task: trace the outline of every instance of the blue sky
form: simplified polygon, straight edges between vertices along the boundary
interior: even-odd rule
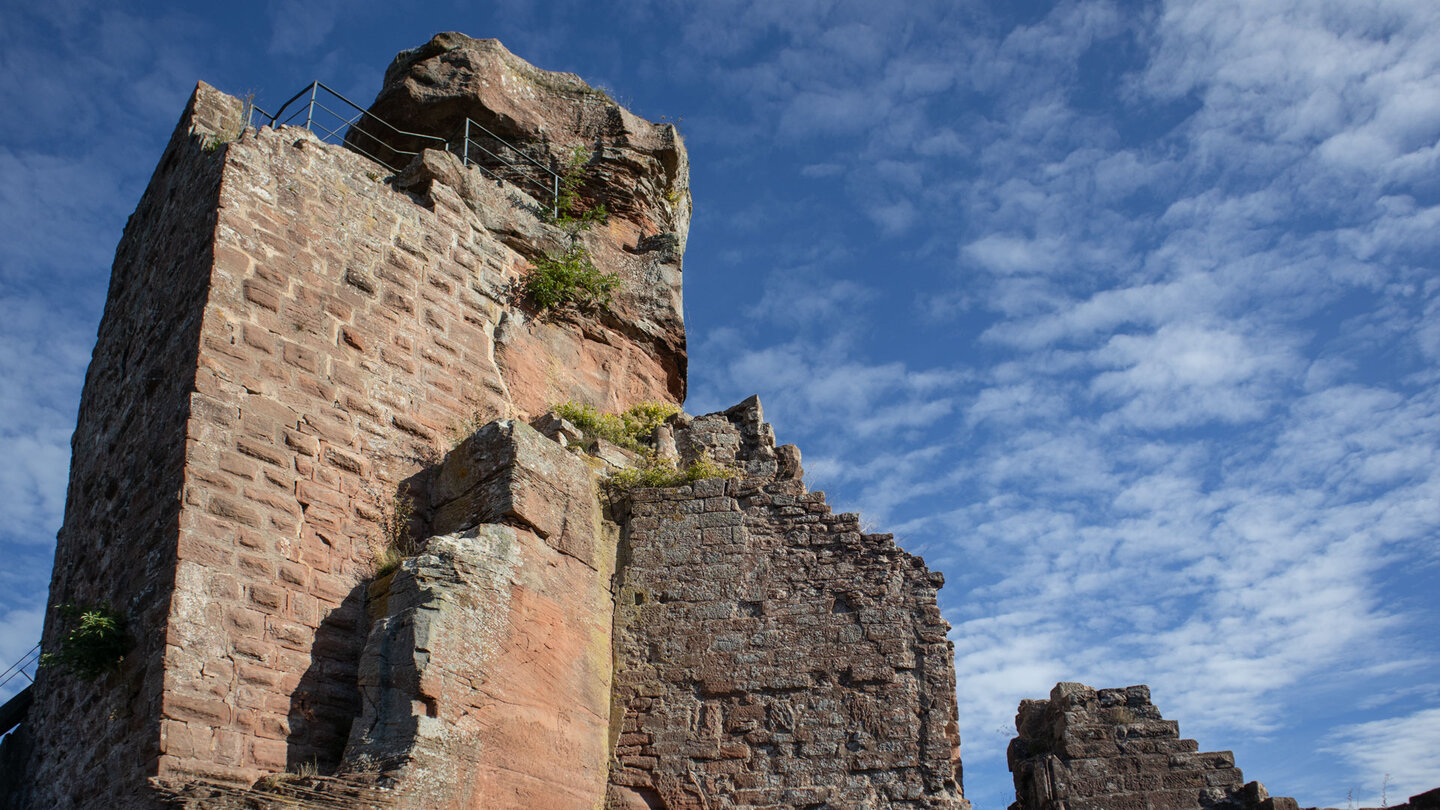
[[[273,106],[315,77],[367,103],[393,54],[445,29],[498,39],[538,67],[576,72],[648,118],[678,121],[691,152],[695,209],[685,277],[693,413],[721,408],[758,391],[780,438],[803,447],[810,484],[947,573],[942,605],[954,628],[967,792],[981,810],[999,810],[1013,797],[1003,755],[1016,703],[1067,679],[1106,687],[1148,682],[1159,707],[1207,749],[1233,749],[1245,774],[1306,805],[1356,802],[1399,798],[1440,784],[1440,305],[1440,4],[1428,0],[1196,0],[1184,2],[834,2],[767,0],[419,4],[284,0],[256,4],[7,3],[0,34],[0,404],[0,551],[0,659],[14,660],[38,637],[81,382],[99,321],[114,246],[196,79]]]

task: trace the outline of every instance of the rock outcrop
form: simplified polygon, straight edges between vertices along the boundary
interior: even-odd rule
[[[531,159],[552,168],[565,165],[577,147],[592,153],[596,164],[583,189],[589,198],[604,201],[608,209],[644,237],[668,232],[676,235],[680,252],[684,249],[690,214],[688,159],[675,126],[642,120],[573,74],[541,70],[510,53],[497,39],[480,39],[446,31],[421,47],[400,53],[386,71],[382,88],[370,108],[372,117],[388,122],[403,122],[406,132],[443,139],[456,154],[468,153],[490,171],[509,177],[519,170],[499,161],[501,157],[524,168]],[[366,126],[362,123],[347,141],[389,163],[396,163],[396,151],[416,152],[434,143],[428,139],[392,132],[382,125]],[[467,119],[485,129],[471,129],[472,148],[462,146]],[[517,185],[544,195],[527,174]]]
[[[603,536],[590,466],[525,424],[506,420],[487,425],[452,451],[438,469],[432,492],[434,535],[386,581],[377,582],[370,592],[372,612],[381,616],[371,629],[358,672],[363,708],[352,729],[342,771],[383,770],[388,784],[412,806],[444,810],[467,808],[591,808],[604,792],[609,764],[613,539]]]
[[[383,86],[370,108],[371,118],[350,133],[347,143],[394,166],[407,160],[395,151],[427,153],[424,162],[433,168],[448,157],[451,168],[408,173],[418,177],[459,175],[457,155],[467,156],[478,168],[468,175],[470,183],[501,176],[513,182],[507,188],[529,211],[543,213],[553,206],[556,179],[580,149],[588,158],[577,194],[585,210],[603,204],[610,214],[604,225],[580,236],[598,266],[615,269],[638,283],[625,284],[604,321],[606,327],[624,332],[633,341],[649,341],[651,358],[665,367],[670,398],[684,400],[685,358],[681,300],[681,260],[686,246],[691,209],[688,156],[675,126],[640,119],[573,74],[540,70],[512,54],[500,42],[451,32],[439,34],[422,47],[400,53],[386,71]],[[492,231],[508,246],[528,258],[562,247],[560,234],[539,232],[500,207],[487,206]],[[516,334],[500,355],[518,373],[527,361],[569,363],[576,359]],[[434,150],[437,142],[405,133],[441,138],[451,154]],[[469,147],[464,144],[467,118],[484,129],[472,128]],[[403,122],[404,134],[377,122]]]

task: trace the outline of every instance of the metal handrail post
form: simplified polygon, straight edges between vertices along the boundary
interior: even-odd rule
[[[470,121],[467,115],[465,122],[465,126],[463,146],[462,165],[468,167],[468,150],[470,138]]]
[[[310,130],[313,117],[313,111],[316,99],[316,92],[318,88],[318,81],[312,83],[311,90],[310,100],[307,113],[306,129]]]
[[[552,177],[553,186],[552,209],[552,217],[558,220],[559,214],[558,208],[560,191],[560,178],[557,174]]]

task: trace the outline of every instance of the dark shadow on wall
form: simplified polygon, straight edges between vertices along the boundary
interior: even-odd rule
[[[340,762],[353,720],[360,711],[360,696],[357,684],[357,670],[368,627],[365,615],[365,598],[368,580],[356,585],[341,603],[326,616],[316,630],[311,651],[311,663],[292,693],[288,715],[289,731],[287,738],[287,769],[293,772],[313,766],[321,774],[331,773]]]
[[[367,592],[374,579],[366,578],[353,588],[339,606],[326,615],[316,630],[311,649],[311,662],[291,696],[288,714],[287,769],[293,772],[312,767],[320,774],[333,774],[341,763],[353,723],[361,713],[361,698],[358,683],[359,663],[371,626],[366,607]],[[410,519],[410,536],[422,540],[430,535],[430,494],[439,464],[431,463],[401,483],[395,491],[409,495],[415,507]],[[426,461],[417,456],[410,461]]]

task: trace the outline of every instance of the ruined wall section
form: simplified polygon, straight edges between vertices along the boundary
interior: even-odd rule
[[[197,351],[212,262],[211,243],[224,159],[211,146],[215,139],[240,130],[241,103],[202,84],[197,87],[118,246],[105,311],[84,386],[77,427],[72,439],[72,463],[63,529],[59,532],[43,646],[54,651],[63,630],[55,606],[108,604],[126,617],[134,644],[120,671],[88,683],[52,669],[40,669],[34,689],[35,701],[20,732],[34,744],[24,788],[10,795],[12,806],[58,808],[82,806],[128,807],[126,800],[156,771],[163,659],[174,567]]]
[[[1179,738],[1178,723],[1163,718],[1144,686],[1095,690],[1078,683],[1058,683],[1048,700],[1023,700],[1016,718],[1018,735],[1008,746],[1009,767],[1014,776],[1017,800],[1010,810],[1199,810],[1203,808],[1232,808],[1236,810],[1296,810],[1294,799],[1269,796],[1258,782],[1245,783],[1230,751],[1199,752],[1197,741]]]
[[[952,647],[935,598],[943,577],[894,545],[892,535],[862,533],[855,514],[832,514],[822,493],[805,490],[795,447],[778,448],[754,398],[725,413],[701,417],[674,430],[681,458],[705,454],[746,469],[744,479],[710,479],[675,488],[635,490],[627,501],[616,591],[614,745],[610,798],[616,807],[704,808],[721,798],[733,807],[854,807],[969,808],[962,796]]]
[[[1058,683],[1047,700],[1022,700],[1016,718],[1017,734],[1006,751],[1018,798],[1009,810],[1300,810],[1295,798],[1272,796],[1259,781],[1245,782],[1230,751],[1200,752],[1197,741],[1179,737],[1178,723],[1163,718],[1145,685],[1096,690],[1075,682]],[[1407,804],[1391,805],[1396,810],[1440,810],[1440,788],[1410,798]]]

